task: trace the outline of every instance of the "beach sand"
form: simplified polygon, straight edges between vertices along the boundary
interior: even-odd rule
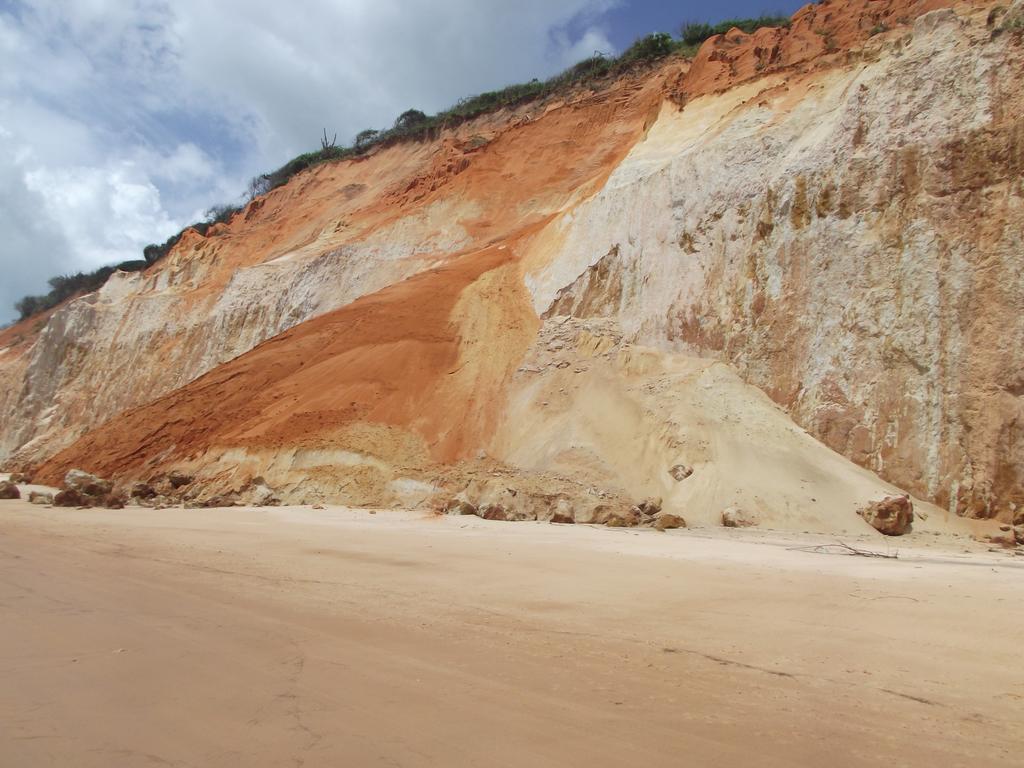
[[[1024,611],[1021,606],[1024,558],[950,536],[912,542],[873,536],[843,538],[851,545],[900,555],[893,561],[793,549],[833,542],[833,537],[712,528],[668,532],[497,522],[408,512],[291,508],[74,510],[3,501],[0,509],[0,766],[535,766],[937,766],[1019,765],[1024,751]]]

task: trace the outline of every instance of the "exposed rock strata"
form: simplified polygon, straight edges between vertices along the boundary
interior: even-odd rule
[[[717,525],[721,509],[737,504],[762,518],[821,530],[863,523],[852,512],[896,488],[827,452],[746,381],[758,387],[824,444],[892,483],[965,516],[1010,519],[1024,503],[1024,358],[1024,183],[1023,72],[1020,36],[994,33],[987,3],[860,0],[809,5],[788,32],[734,33],[708,41],[691,67],[677,63],[594,92],[486,118],[436,142],[387,148],[362,161],[329,166],[301,175],[205,238],[187,236],[166,261],[143,275],[125,276],[53,313],[36,339],[9,344],[0,354],[0,451],[30,464],[45,459],[39,477],[54,479],[76,463],[126,482],[147,480],[178,467],[197,478],[191,501],[232,493],[264,477],[281,499],[412,505],[494,480],[505,484],[473,502],[498,520],[528,514],[502,496],[510,489],[565,499],[550,515],[581,520],[630,518],[629,500],[661,495],[667,513]]]

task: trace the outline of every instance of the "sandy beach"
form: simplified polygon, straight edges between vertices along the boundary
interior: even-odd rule
[[[948,538],[926,546],[901,542],[897,561],[793,550],[833,538],[708,529],[660,533],[328,508],[63,510],[0,502],[0,764],[7,766],[379,766],[862,765],[941,766],[1019,765],[1024,743],[1024,672],[1022,665],[1024,559]],[[878,549],[879,537],[848,543]]]

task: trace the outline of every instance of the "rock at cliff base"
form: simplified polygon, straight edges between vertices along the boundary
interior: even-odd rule
[[[662,510],[662,499],[656,497],[648,498],[636,505],[635,509],[643,516],[648,518],[656,516]]]
[[[993,545],[999,546],[1004,548],[1011,549],[1015,548],[1018,544],[1015,534],[1012,532],[1001,532],[985,537],[985,541]]]
[[[169,472],[167,479],[171,486],[176,489],[192,483],[194,478],[192,476],[177,470]]]
[[[109,509],[123,509],[127,501],[123,495],[114,493],[110,493],[100,498],[97,506]]]
[[[686,523],[683,517],[674,514],[662,512],[656,519],[653,526],[656,530],[663,531],[672,529],[685,528]]]
[[[478,511],[476,506],[463,499],[455,498],[446,503],[443,509],[444,513],[450,515],[465,516],[476,515]]]
[[[508,518],[507,510],[501,504],[484,504],[479,507],[476,513],[479,517],[487,520],[500,521],[506,521]]]
[[[0,499],[20,499],[21,497],[20,491],[15,483],[6,480],[4,481],[0,481]]]
[[[215,495],[202,502],[201,506],[205,508],[228,508],[238,506],[236,499],[229,496],[221,495]]]
[[[64,477],[64,489],[74,491],[82,495],[98,499],[111,493],[114,485],[109,481],[79,469],[70,469]]]
[[[53,505],[59,507],[77,507],[90,506],[89,497],[72,488],[67,488],[57,492],[53,498]]]
[[[35,491],[31,491],[29,494],[28,501],[33,504],[42,505],[52,505],[54,500],[53,494]]]
[[[669,473],[676,481],[680,481],[684,480],[693,474],[693,469],[681,464],[677,464],[669,469]]]
[[[614,528],[625,527],[636,527],[640,525],[641,517],[634,509],[626,509],[622,510],[611,510],[603,522],[605,526]]]
[[[31,482],[31,478],[27,474],[20,472],[12,472],[9,476],[8,480],[12,483],[19,484],[27,484]]]
[[[552,513],[549,522],[557,524],[575,524],[575,517],[571,510],[568,511],[556,508]]]
[[[722,512],[722,525],[729,528],[750,527],[757,525],[756,519],[749,513],[735,507],[729,507]]]
[[[133,484],[130,491],[130,497],[134,499],[153,499],[157,494],[154,488],[147,483],[139,482]]]
[[[890,536],[900,536],[911,532],[913,519],[913,506],[908,495],[886,497],[880,501],[871,503],[857,512],[860,516],[882,534]]]

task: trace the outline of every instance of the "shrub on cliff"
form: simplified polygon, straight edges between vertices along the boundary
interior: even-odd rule
[[[671,35],[667,33],[654,33],[638,39],[623,53],[619,60],[620,64],[630,64],[636,62],[647,62],[664,58],[675,51],[675,43]]]
[[[241,211],[241,206],[228,204],[215,205],[206,210],[206,223],[211,225],[217,223],[227,223],[237,213]]]
[[[89,273],[78,272],[74,274],[56,276],[48,280],[51,289],[47,294],[24,297],[14,304],[22,320],[56,306],[70,297],[91,292],[99,289],[115,271],[138,271],[147,267],[147,261],[131,260],[112,266],[106,266]]]
[[[763,27],[789,27],[791,22],[789,17],[778,15],[764,15],[756,18],[734,19],[729,19],[713,25],[702,22],[686,22],[681,29],[681,38],[683,43],[690,46],[695,46],[716,35],[725,34],[733,28],[737,28],[746,33],[750,34]]]

